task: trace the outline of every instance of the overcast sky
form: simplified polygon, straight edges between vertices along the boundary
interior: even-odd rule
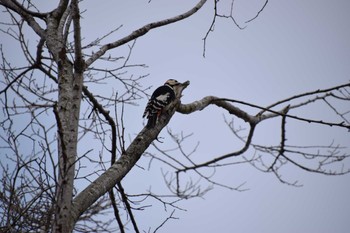
[[[206,58],[202,58],[203,46],[202,40],[211,22],[213,5],[210,1],[194,16],[179,23],[153,31],[137,41],[134,60],[149,65],[150,77],[145,80],[145,84],[159,85],[169,77],[182,81],[190,80],[191,84],[184,93],[183,102],[190,102],[209,95],[239,99],[264,106],[299,93],[349,82],[350,60],[350,14],[350,1],[270,1],[266,8],[256,20],[248,24],[243,23],[254,16],[263,2],[259,1],[235,1],[237,8],[234,13],[237,22],[246,29],[240,30],[228,20],[217,20],[215,30],[208,38],[206,50]],[[245,186],[250,191],[236,192],[218,188],[208,193],[204,199],[197,199],[183,202],[180,206],[188,211],[175,213],[181,220],[168,222],[162,232],[290,232],[347,232],[350,227],[349,216],[350,208],[350,176],[330,177],[306,173],[296,168],[285,171],[285,177],[299,180],[303,187],[297,188],[281,184],[274,176],[261,173],[248,166],[242,166],[239,170],[236,166],[221,173],[218,179],[232,185],[247,181]],[[193,140],[201,142],[197,155],[212,157],[237,149],[234,138],[224,126],[221,110],[211,107],[202,112],[187,116],[175,115],[170,124],[171,128],[189,133],[194,132]],[[128,22],[142,25],[153,18],[160,19],[164,16],[171,16],[192,6],[196,1],[181,1],[182,4],[163,4],[153,0],[147,8],[154,16],[128,6],[116,10],[118,15],[126,12],[132,15]],[[329,144],[334,136],[342,145],[349,145],[349,134],[343,130],[341,135],[336,132],[311,131],[305,132],[306,125],[300,124],[298,128],[287,128],[291,134],[289,143],[309,145]],[[279,139],[279,123],[259,127],[256,141],[277,144]],[[138,179],[141,170],[132,172],[126,180]],[[157,215],[166,216],[160,211],[147,218],[150,222]],[[137,111],[141,114],[143,110],[142,106]]]
[[[148,68],[142,72],[150,75],[141,82],[145,87],[162,85],[169,77],[182,81],[190,80],[191,84],[185,91],[181,102],[188,103],[209,95],[236,99],[264,106],[296,94],[346,83],[350,81],[350,1],[300,0],[270,1],[257,19],[248,24],[244,23],[256,15],[265,1],[255,1],[235,0],[234,16],[236,20],[245,30],[240,30],[228,19],[217,19],[215,29],[207,39],[205,59],[203,55],[203,39],[213,19],[213,5],[211,0],[195,15],[178,23],[154,30],[137,40],[130,62],[147,64]],[[216,188],[203,197],[182,202],[178,205],[188,211],[176,211],[174,216],[180,219],[167,222],[161,232],[173,233],[178,232],[245,232],[250,233],[299,232],[320,233],[324,232],[345,233],[350,229],[350,175],[334,177],[307,173],[296,168],[284,170],[285,177],[299,181],[304,187],[298,188],[282,184],[273,175],[260,172],[248,165],[222,169],[215,179],[233,186],[246,182],[244,186],[249,191],[239,192]],[[82,10],[86,9],[82,19],[83,25],[82,30],[85,44],[122,25],[121,29],[106,41],[113,41],[126,35],[144,24],[176,15],[190,9],[197,1],[147,1],[87,1],[82,4]],[[176,113],[168,126],[176,132],[193,133],[189,147],[201,141],[196,155],[210,158],[239,149],[239,143],[224,124],[222,109],[211,107],[201,112],[185,116]],[[329,145],[334,138],[337,144],[349,146],[349,133],[342,129],[328,129],[322,132],[319,127],[303,124],[287,124],[290,144],[309,145]],[[160,168],[155,166],[152,171],[134,168],[123,181],[127,192],[133,193],[142,192],[150,186],[166,191]],[[143,99],[135,106],[128,106],[125,112],[127,132],[131,139],[142,129],[142,115],[147,99]],[[141,212],[136,215],[142,229],[154,228],[171,213],[156,203],[153,209]],[[254,140],[261,144],[274,145],[279,143],[280,127],[277,120],[258,127]],[[314,113],[320,118],[328,114],[318,109]],[[162,135],[165,145],[170,138],[163,130]],[[138,165],[146,166],[148,159],[142,158]],[[257,110],[245,108],[250,114],[255,114]],[[117,49],[110,52],[117,56],[121,50]],[[86,151],[90,145],[82,145]],[[223,11],[228,12],[229,3]]]

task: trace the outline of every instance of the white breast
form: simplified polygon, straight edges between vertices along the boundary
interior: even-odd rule
[[[159,95],[160,96],[156,97],[157,101],[166,102],[167,102],[167,101],[169,97],[170,93],[165,93],[167,94]]]

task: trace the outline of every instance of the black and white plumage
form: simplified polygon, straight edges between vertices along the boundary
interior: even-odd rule
[[[170,79],[166,81],[164,85],[157,88],[153,93],[149,101],[148,102],[144,112],[143,117],[147,117],[148,121],[147,125],[145,126],[148,128],[152,128],[156,125],[157,119],[160,115],[161,114],[163,109],[175,99],[176,94],[174,88],[176,86],[180,84],[177,80],[171,79]]]

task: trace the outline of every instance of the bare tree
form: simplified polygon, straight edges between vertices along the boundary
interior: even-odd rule
[[[111,232],[116,230],[110,223],[117,220],[119,232],[125,232],[129,220],[135,232],[140,232],[133,214],[136,205],[149,198],[159,201],[166,207],[178,208],[175,201],[203,195],[213,186],[221,186],[234,190],[240,190],[241,186],[231,187],[213,179],[213,172],[222,167],[249,163],[261,171],[274,173],[281,182],[295,185],[299,183],[283,179],[279,169],[288,164],[307,171],[330,175],[348,174],[349,170],[341,165],[349,157],[344,148],[335,143],[313,147],[296,146],[287,144],[286,122],[291,119],[305,123],[336,127],[340,130],[350,130],[349,110],[340,108],[350,101],[350,83],[324,89],[302,93],[264,107],[229,98],[209,96],[188,104],[182,104],[180,100],[182,92],[190,83],[185,81],[179,88],[176,99],[161,116],[155,128],[141,130],[128,146],[126,146],[123,120],[125,105],[135,103],[147,94],[148,88],[143,88],[139,81],[148,75],[135,75],[145,64],[130,64],[129,60],[136,40],[150,31],[185,19],[196,13],[207,1],[201,0],[188,11],[176,16],[147,24],[122,38],[105,44],[103,40],[119,30],[118,26],[111,32],[91,42],[82,44],[80,0],[61,0],[51,11],[43,12],[30,1],[0,0],[1,9],[8,17],[3,19],[1,32],[20,44],[24,59],[22,64],[13,64],[7,57],[5,45],[1,45],[1,71],[4,77],[1,81],[1,102],[2,106],[1,129],[1,149],[6,152],[0,162],[2,173],[0,199],[1,230],[5,232],[88,232]],[[183,157],[170,156],[174,151],[161,148],[155,143],[161,130],[166,126],[175,112],[189,114],[203,109],[210,105],[222,108],[234,118],[224,120],[243,146],[239,150],[204,161],[192,159],[195,148],[189,153],[183,149],[183,142],[190,136],[174,133],[168,128],[169,135],[176,145],[176,152]],[[122,179],[136,164],[142,155],[150,157],[150,165],[155,159],[163,163],[165,182],[175,199],[169,200],[167,196],[157,195],[150,191],[137,195],[127,195],[121,183]],[[276,118],[280,118],[280,144],[275,146],[254,144],[252,140],[258,124]],[[293,114],[294,110],[307,107],[318,102],[325,102],[334,114],[334,121],[308,118]],[[218,17],[232,20],[238,28],[242,28],[233,18],[233,0],[229,14],[221,14],[218,9],[219,1],[215,1],[212,22],[204,38],[204,43],[210,34]],[[88,150],[78,154],[78,147],[83,140],[99,142],[100,154]],[[119,92],[112,91],[101,93],[94,91],[94,86],[112,82]],[[123,46],[127,48],[127,53],[119,57],[108,56],[107,52]],[[234,119],[241,119],[248,125],[248,132],[234,124]],[[119,65],[114,69],[107,69],[102,65],[109,62]],[[86,164],[93,164],[96,168],[92,173],[85,169]],[[249,22],[255,19],[267,5],[267,1]],[[250,113],[237,106],[247,106],[257,113]],[[159,153],[145,152],[151,144]],[[252,157],[245,153],[249,148],[255,150]],[[101,220],[100,215],[110,216],[113,212],[111,219]],[[170,219],[175,218],[172,212],[160,226]],[[87,183],[82,190],[78,185],[80,181]],[[203,187],[199,182],[203,180],[209,185]],[[127,220],[122,217],[121,210],[128,216]],[[34,47],[28,42],[37,39]]]

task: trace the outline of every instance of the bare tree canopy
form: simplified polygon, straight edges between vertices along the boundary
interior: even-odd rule
[[[295,80],[291,73],[308,70],[300,68],[308,58],[300,57],[291,70],[282,59],[270,58],[274,53],[293,50],[294,44],[275,45],[272,50],[266,52],[263,47],[272,44],[264,38],[254,38],[244,35],[248,27],[266,23],[260,20],[272,4],[268,0],[258,1],[250,8],[236,1],[183,1],[177,6],[147,0],[130,10],[130,3],[90,3],[86,1],[62,0],[57,3],[36,3],[29,1],[0,0],[1,19],[0,34],[5,40],[0,42],[1,72],[0,95],[1,106],[0,133],[1,156],[0,167],[0,232],[156,232],[178,219],[177,213],[186,209],[186,200],[206,196],[213,188],[239,192],[248,190],[246,183],[250,178],[240,172],[251,168],[270,179],[294,188],[302,186],[301,176],[295,176],[293,172],[331,176],[347,175],[350,171],[348,140],[350,128],[350,78],[333,78],[323,86],[313,82],[310,89],[307,80]],[[162,110],[154,128],[145,127],[141,117],[147,101],[156,85],[162,85],[170,77],[182,82],[174,88],[176,98]],[[270,77],[254,76],[244,67],[260,72],[252,63],[271,64],[260,70],[268,69]],[[264,61],[238,52],[243,43],[247,46],[247,54],[265,53]],[[137,216],[154,208],[159,214],[148,218],[155,221],[149,223]],[[253,40],[261,40],[261,47],[249,48]],[[159,68],[148,75],[148,65]],[[235,41],[228,33],[243,35]],[[276,66],[284,66],[284,74],[278,73]],[[180,63],[172,62],[177,51]],[[275,34],[280,40],[285,39],[288,35]],[[167,44],[168,37],[178,42]],[[316,64],[317,69],[331,69],[326,67]],[[154,37],[160,37],[160,43],[152,41]],[[188,39],[200,35],[193,43]],[[293,92],[285,91],[294,84]],[[189,53],[185,46],[194,48]],[[172,70],[165,72],[169,63]],[[201,137],[194,135],[197,128]],[[154,66],[151,57],[157,57]],[[207,220],[197,217],[199,223]],[[242,17],[242,10],[248,13]],[[222,28],[230,30],[223,33]]]

